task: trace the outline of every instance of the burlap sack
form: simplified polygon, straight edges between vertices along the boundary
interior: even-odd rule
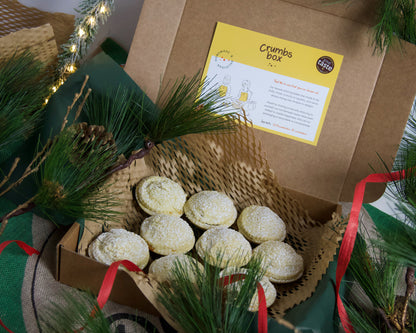
[[[105,224],[106,229],[123,226],[132,231],[138,231],[140,223],[146,216],[136,203],[133,197],[134,187],[142,177],[150,175],[159,175],[168,177],[180,183],[189,196],[201,190],[214,190],[226,192],[233,200],[239,212],[248,205],[262,205],[270,207],[286,222],[288,234],[286,240],[304,258],[305,270],[302,278],[295,282],[287,284],[276,284],[277,298],[275,302],[269,309],[269,315],[275,318],[282,316],[286,311],[311,296],[333,257],[339,244],[345,224],[340,216],[333,214],[333,219],[329,221],[313,221],[298,202],[291,198],[285,189],[279,186],[262,152],[260,143],[254,138],[252,127],[242,124],[237,132],[229,134],[213,135],[191,135],[158,145],[142,160],[136,161],[130,168],[119,171],[110,178],[111,189],[117,192],[122,203],[119,208],[125,213],[118,224]],[[86,226],[77,252],[85,255],[89,243],[104,230],[100,223],[86,221]],[[149,277],[140,276],[135,278],[139,287],[150,301],[159,309],[162,315],[167,316],[164,310],[157,304],[154,296],[155,282]],[[195,229],[196,237],[202,232]]]

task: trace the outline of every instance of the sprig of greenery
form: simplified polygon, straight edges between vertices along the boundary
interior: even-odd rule
[[[256,291],[256,287],[264,272],[261,266],[261,260],[255,258],[247,265],[247,274],[242,283],[232,283],[226,287],[220,276],[221,269],[204,261],[204,269],[199,268],[197,262],[193,263],[193,270],[176,260],[169,284],[161,284],[158,291],[158,299],[170,314],[185,332],[235,332],[241,333],[247,331],[255,315],[247,310],[252,298]]]
[[[78,292],[75,294],[68,292],[63,292],[59,303],[55,302],[51,302],[40,314],[39,324],[42,332],[58,333],[59,332],[75,332],[98,333],[111,333],[112,331],[109,323],[101,309],[99,307],[95,297],[91,293],[83,292]]]
[[[106,180],[106,171],[115,164],[117,158],[116,149],[113,143],[104,141],[102,137],[94,135],[86,139],[84,130],[80,127],[72,126],[62,132],[52,144],[48,157],[40,168],[38,183],[38,190],[33,200],[37,208],[51,219],[55,219],[54,211],[73,219],[67,222],[72,223],[74,219],[83,218],[98,220],[113,218],[117,214],[110,208],[116,204],[115,195],[99,188]]]
[[[379,328],[390,324],[390,320],[394,319],[397,313],[396,300],[396,295],[401,278],[404,270],[403,266],[391,261],[384,251],[379,248],[373,239],[369,240],[369,244],[359,235],[356,240],[349,267],[349,271],[361,289],[361,293],[355,292],[354,295],[359,295],[360,303],[367,302],[372,312],[366,313],[361,306],[363,304],[354,304],[354,301],[347,302],[348,306],[346,308],[353,326],[363,332],[374,332],[374,327]],[[361,232],[369,235],[363,226]]]
[[[152,103],[142,94],[136,93],[137,100],[133,101],[129,92],[123,98],[120,94],[119,99],[108,103],[108,105],[115,105],[123,100],[128,104],[123,108],[116,108],[115,113],[120,115],[125,112],[134,114],[135,120],[129,115],[123,115],[119,117],[131,122],[128,124],[124,121],[110,126],[123,129],[118,137],[122,145],[134,147],[133,140],[137,138],[136,146],[143,149],[130,155],[127,161],[115,167],[111,172],[112,173],[127,167],[136,159],[144,157],[156,145],[164,141],[190,134],[210,132],[225,133],[235,130],[237,126],[234,116],[236,112],[232,112],[220,96],[216,88],[201,80],[198,73],[191,78],[183,78],[164,88],[159,96],[156,105]],[[113,114],[112,107],[104,107],[104,111]],[[134,128],[134,132],[123,132],[125,128]],[[110,122],[116,122],[109,117]],[[98,107],[95,113],[99,112]]]
[[[48,86],[51,82],[47,75],[47,68],[28,51],[14,55],[10,58],[0,62],[0,163],[12,155],[15,150],[26,140],[27,140],[37,127],[41,120],[45,99],[48,94]]]
[[[79,5],[77,12],[80,14],[77,18],[75,24],[74,31],[70,36],[67,43],[62,45],[62,51],[58,56],[58,70],[57,77],[62,83],[65,76],[74,72],[80,61],[85,55],[90,45],[95,40],[95,35],[98,29],[99,25],[105,22],[110,14],[114,6],[114,0],[82,0]]]
[[[85,104],[83,111],[88,123],[103,126],[107,132],[112,133],[119,154],[122,154],[127,157],[134,151],[143,148],[145,134],[150,126],[149,120],[149,116],[154,117],[156,116],[155,106],[145,101],[144,95],[119,85],[115,90],[110,90],[102,94],[93,91]]]
[[[234,114],[220,96],[216,87],[211,86],[211,82],[202,79],[202,82],[198,73],[190,79],[184,78],[177,81],[171,86],[169,86],[162,90],[158,98],[157,102],[160,112],[155,122],[148,135],[151,140],[156,143],[171,139],[188,134],[208,132],[226,132],[236,129],[236,123],[230,119]]]
[[[402,39],[414,44],[416,43],[416,20],[415,16],[416,12],[415,4],[415,0],[383,0],[378,13],[378,22],[374,28],[373,42],[376,50],[381,51],[387,50],[396,42]]]

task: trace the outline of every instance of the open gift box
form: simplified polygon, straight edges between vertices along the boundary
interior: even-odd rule
[[[366,19],[354,20],[343,4],[320,8],[316,1],[307,5],[302,1],[259,1],[254,6],[252,1],[229,1],[225,6],[222,1],[185,0],[163,1],[145,1],[125,70],[152,99],[156,99],[161,79],[163,87],[172,79],[185,75],[192,76],[204,66],[216,24],[220,21],[344,55],[343,61],[317,143],[312,145],[243,125],[237,133],[218,135],[192,135],[158,145],[150,154],[127,169],[113,175],[109,182],[119,190],[123,205],[120,209],[125,213],[120,223],[134,231],[145,216],[133,199],[133,188],[142,177],[155,174],[166,176],[181,183],[188,195],[203,190],[216,190],[225,192],[232,198],[239,212],[248,205],[255,204],[268,206],[282,217],[287,226],[288,234],[286,241],[305,259],[305,273],[301,279],[290,284],[277,286],[277,299],[268,312],[275,318],[311,296],[336,252],[345,224],[340,215],[339,201],[351,201],[355,184],[371,172],[369,165],[379,166],[378,154],[388,163],[395,154],[413,102],[415,89],[407,83],[416,73],[416,48],[403,42],[404,53],[393,49],[388,54],[376,55],[369,43],[368,26],[362,22]],[[102,225],[87,222],[83,231],[75,223],[57,246],[57,280],[74,287],[98,291],[107,267],[86,256],[86,248],[90,241],[102,231]],[[155,298],[155,281],[149,276],[133,277],[122,270],[117,276],[111,298],[117,302],[156,314],[161,312]],[[366,201],[376,200],[383,192],[385,186],[373,186],[366,191]],[[113,227],[106,223],[105,228]]]

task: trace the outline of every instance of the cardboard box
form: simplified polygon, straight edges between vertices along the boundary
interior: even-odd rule
[[[290,242],[299,248],[311,246],[310,251],[303,252],[307,261],[308,274],[301,287],[289,286],[281,294],[293,306],[310,297],[336,250],[343,225],[336,213],[340,214],[339,201],[351,201],[355,184],[373,171],[368,164],[379,166],[377,153],[388,162],[395,156],[414,98],[415,89],[407,83],[416,75],[416,47],[403,42],[405,53],[392,49],[388,54],[375,55],[369,41],[369,26],[375,19],[368,16],[374,2],[353,2],[350,6],[342,3],[324,7],[321,0],[307,1],[297,0],[285,1],[213,0],[145,0],[125,70],[152,99],[156,99],[161,81],[163,86],[182,75],[192,76],[204,66],[217,20],[226,23],[344,55],[342,68],[338,78],[318,144],[313,146],[254,129],[254,139],[244,137],[244,142],[229,141],[229,146],[247,148],[246,152],[232,155],[227,161],[227,145],[213,139],[191,139],[189,147],[202,151],[206,145],[210,160],[204,161],[209,165],[220,160],[221,166],[242,183],[252,179],[263,179],[247,197],[235,197],[239,211],[245,203],[256,202],[256,195],[264,198],[264,202],[274,207],[290,222]],[[86,248],[76,249],[80,231],[75,224],[57,246],[57,280],[72,286],[97,291],[106,267],[81,254]],[[188,141],[180,141],[178,146],[164,146],[136,167],[142,170],[155,165],[155,158],[160,158],[158,169],[150,172],[170,174],[184,180],[190,172],[200,161],[185,154],[180,145],[188,146]],[[131,305],[148,312],[156,311],[151,290],[152,279],[132,282],[127,272],[120,272],[113,290],[112,299],[119,303]],[[131,179],[134,172],[117,180],[124,184],[131,211],[134,204],[131,194],[131,185],[141,178]],[[366,193],[367,201],[375,200],[384,192],[384,186],[370,186]],[[216,183],[220,189],[234,195],[232,180],[222,184]],[[275,308],[268,312],[275,316],[281,315],[287,308]],[[275,172],[280,185],[268,181],[274,176],[270,169]],[[200,183],[188,191],[192,193],[202,188]],[[209,174],[206,182],[218,176]],[[98,232],[91,229],[91,238]]]
[[[79,288],[97,291],[108,267],[87,257],[87,246],[104,230],[123,227],[138,233],[140,224],[148,215],[138,206],[133,194],[135,186],[144,177],[151,175],[159,175],[167,177],[181,184],[188,196],[203,190],[215,190],[226,193],[233,201],[238,212],[251,205],[267,206],[274,211],[285,221],[287,233],[286,240],[304,259],[304,275],[293,283],[279,284],[277,288],[277,300],[269,309],[269,314],[276,318],[297,304],[310,297],[335,254],[345,225],[344,221],[339,217],[340,211],[333,215],[330,221],[317,221],[312,219],[296,200],[291,197],[276,181],[259,143],[254,136],[252,126],[239,126],[239,131],[226,134],[205,134],[191,135],[158,144],[144,159],[137,160],[128,168],[116,172],[109,178],[110,190],[116,192],[121,205],[116,210],[124,212],[119,221],[106,221],[105,225],[92,221],[85,221],[85,229],[81,232],[75,224],[57,245],[58,257],[57,279],[66,284]],[[133,305],[145,311],[149,301],[167,321],[171,320],[156,299],[157,285],[151,276],[119,271],[121,281],[116,281],[112,295],[112,299],[123,304]],[[196,239],[202,234],[203,230],[193,227]],[[152,259],[157,259],[157,255],[151,253]],[[127,284],[129,274],[132,280]]]
[[[375,54],[371,42],[371,28],[374,24],[377,1],[362,1],[328,4],[318,0],[229,1],[179,0],[168,1],[145,1],[126,65],[125,70],[152,99],[156,99],[162,79],[162,86],[182,75],[192,76],[204,67],[210,45],[217,22],[222,22],[294,42],[344,55],[344,59],[317,146],[308,145],[280,136],[256,130],[256,135],[262,143],[266,156],[280,183],[302,201],[313,217],[319,219],[328,219],[338,201],[351,201],[356,183],[373,171],[370,166],[381,168],[378,153],[389,165],[395,156],[415,95],[415,88],[409,84],[416,73],[416,47],[403,42],[403,51],[392,48],[388,54]],[[366,192],[366,202],[378,199],[384,191],[384,185],[371,185]],[[318,204],[309,198],[320,199]]]

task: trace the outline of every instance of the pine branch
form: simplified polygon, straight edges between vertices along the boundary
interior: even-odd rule
[[[234,332],[242,333],[247,331],[253,318],[253,314],[247,311],[256,289],[256,285],[263,275],[261,264],[260,260],[254,259],[247,265],[247,273],[244,280],[237,283],[231,283],[225,289],[220,273],[221,269],[204,262],[204,270],[200,269],[196,260],[191,270],[178,260],[175,264],[169,284],[161,284],[158,293],[158,298],[161,303],[185,332]],[[221,262],[221,254],[217,260]]]
[[[153,113],[146,105],[150,105],[149,103],[145,104],[144,93],[142,97],[139,93],[120,85],[115,89],[109,90],[102,94],[94,92],[87,101],[83,109],[85,115],[89,124],[99,125],[104,127],[107,132],[111,133],[117,146],[118,154],[128,157],[134,151],[142,148],[146,132],[150,122],[149,115]]]
[[[38,151],[35,156],[26,168],[22,176],[18,180],[11,184],[4,190],[0,193],[0,197],[4,195],[12,189],[16,187],[22,183],[26,178],[35,173],[39,170],[39,168],[49,155],[50,153],[49,149],[50,149],[52,142],[50,138],[42,149],[43,150]],[[61,127],[61,133],[64,129],[67,124],[67,119],[71,110],[72,110],[78,100],[82,95],[87,82],[89,80],[89,76],[87,74],[82,85],[79,92],[75,94],[74,98],[70,106],[68,106],[66,115],[64,117]],[[19,161],[15,161],[10,170],[8,175],[2,182],[0,188],[6,183],[16,168]],[[88,96],[88,92],[84,99],[85,100]]]
[[[215,86],[211,86],[211,82],[200,79],[199,72],[195,76],[190,79],[184,78],[175,82],[170,88],[169,86],[162,91],[158,98],[157,104],[160,110],[154,125],[148,134],[151,141],[158,143],[188,134],[210,132],[229,132],[235,130],[237,125],[233,118],[236,112],[231,112],[228,106],[220,96]]]
[[[416,43],[416,35],[415,0],[383,0],[378,13],[378,22],[373,29],[373,42],[376,51],[381,52],[388,50],[395,43],[399,43],[400,38],[414,44]]]
[[[7,60],[0,61],[0,163],[8,158],[23,142],[29,138],[40,123],[44,106],[44,100],[48,93],[48,87],[50,80],[47,75],[48,73],[47,68],[28,51],[18,54],[16,54]]]

